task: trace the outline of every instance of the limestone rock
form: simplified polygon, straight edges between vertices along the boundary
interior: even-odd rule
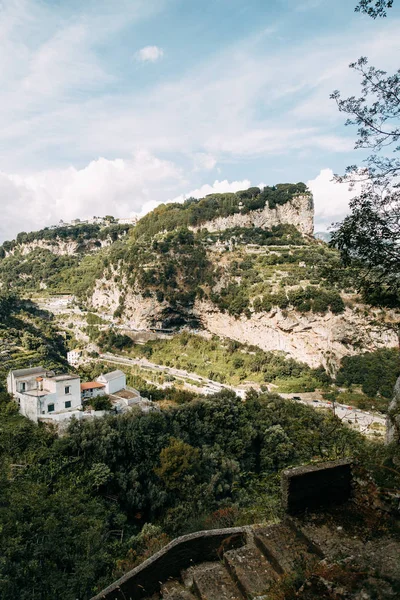
[[[387,423],[386,438],[387,443],[395,442],[400,443],[400,376],[396,382],[394,390],[394,395],[392,400],[389,406],[387,419]]]

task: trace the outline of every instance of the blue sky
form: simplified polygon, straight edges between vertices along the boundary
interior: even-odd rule
[[[391,72],[398,67],[400,11],[397,5],[387,19],[374,21],[354,13],[355,0],[172,0],[0,0],[0,200],[3,216],[0,226],[0,239],[11,239],[19,230],[30,230],[70,218],[112,213],[118,217],[147,211],[158,203],[189,195],[240,189],[250,184],[307,181],[315,194],[317,229],[324,229],[345,215],[349,195],[346,187],[331,184],[332,172],[342,172],[346,165],[362,160],[362,155],[353,151],[355,130],[344,127],[344,119],[328,96],[337,87],[347,95],[359,93],[359,82],[347,64],[365,54],[373,64]]]

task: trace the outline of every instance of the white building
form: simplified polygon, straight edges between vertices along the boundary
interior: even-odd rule
[[[82,400],[86,400],[94,398],[100,396],[105,395],[105,389],[106,385],[97,381],[92,382],[88,382],[82,383],[80,387],[81,389],[81,394]]]
[[[124,373],[120,370],[116,370],[109,373],[101,375],[95,380],[100,383],[105,384],[104,390],[106,394],[112,394],[120,391],[126,388],[126,377]]]
[[[30,368],[11,371],[7,378],[7,391],[13,395],[19,406],[21,414],[36,422],[40,419],[46,419],[58,420],[70,417],[72,412],[81,408],[80,377],[66,374],[57,376],[52,372],[40,367]]]
[[[134,226],[137,224],[138,218],[138,217],[134,216],[136,217],[124,218],[119,218],[118,220],[118,224],[126,224]]]
[[[80,359],[82,355],[82,350],[78,349],[75,349],[68,352],[67,353],[67,360],[70,365],[76,367],[79,363]]]

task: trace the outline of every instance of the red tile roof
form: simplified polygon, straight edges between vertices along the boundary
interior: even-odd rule
[[[93,389],[98,388],[104,388],[105,386],[106,385],[98,382],[87,382],[81,384],[81,391]]]

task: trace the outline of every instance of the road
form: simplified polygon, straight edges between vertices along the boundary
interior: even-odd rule
[[[224,389],[228,389],[233,391],[244,400],[247,391],[252,387],[259,389],[257,384],[239,387],[223,384],[187,371],[154,363],[144,358],[127,358],[109,353],[100,354],[100,359],[108,362],[130,366],[134,365],[152,370],[159,373],[164,373],[185,380],[185,385],[192,389],[194,388],[200,393],[207,395],[213,394]],[[282,397],[295,400],[301,403],[317,409],[325,409],[334,411],[339,418],[361,432],[366,434],[371,433],[384,436],[386,427],[386,422],[385,418],[382,414],[372,413],[337,403],[333,406],[331,402],[311,398],[311,393],[304,394],[300,393],[296,394],[291,394],[279,393]],[[191,386],[186,380],[190,380],[198,385]]]

